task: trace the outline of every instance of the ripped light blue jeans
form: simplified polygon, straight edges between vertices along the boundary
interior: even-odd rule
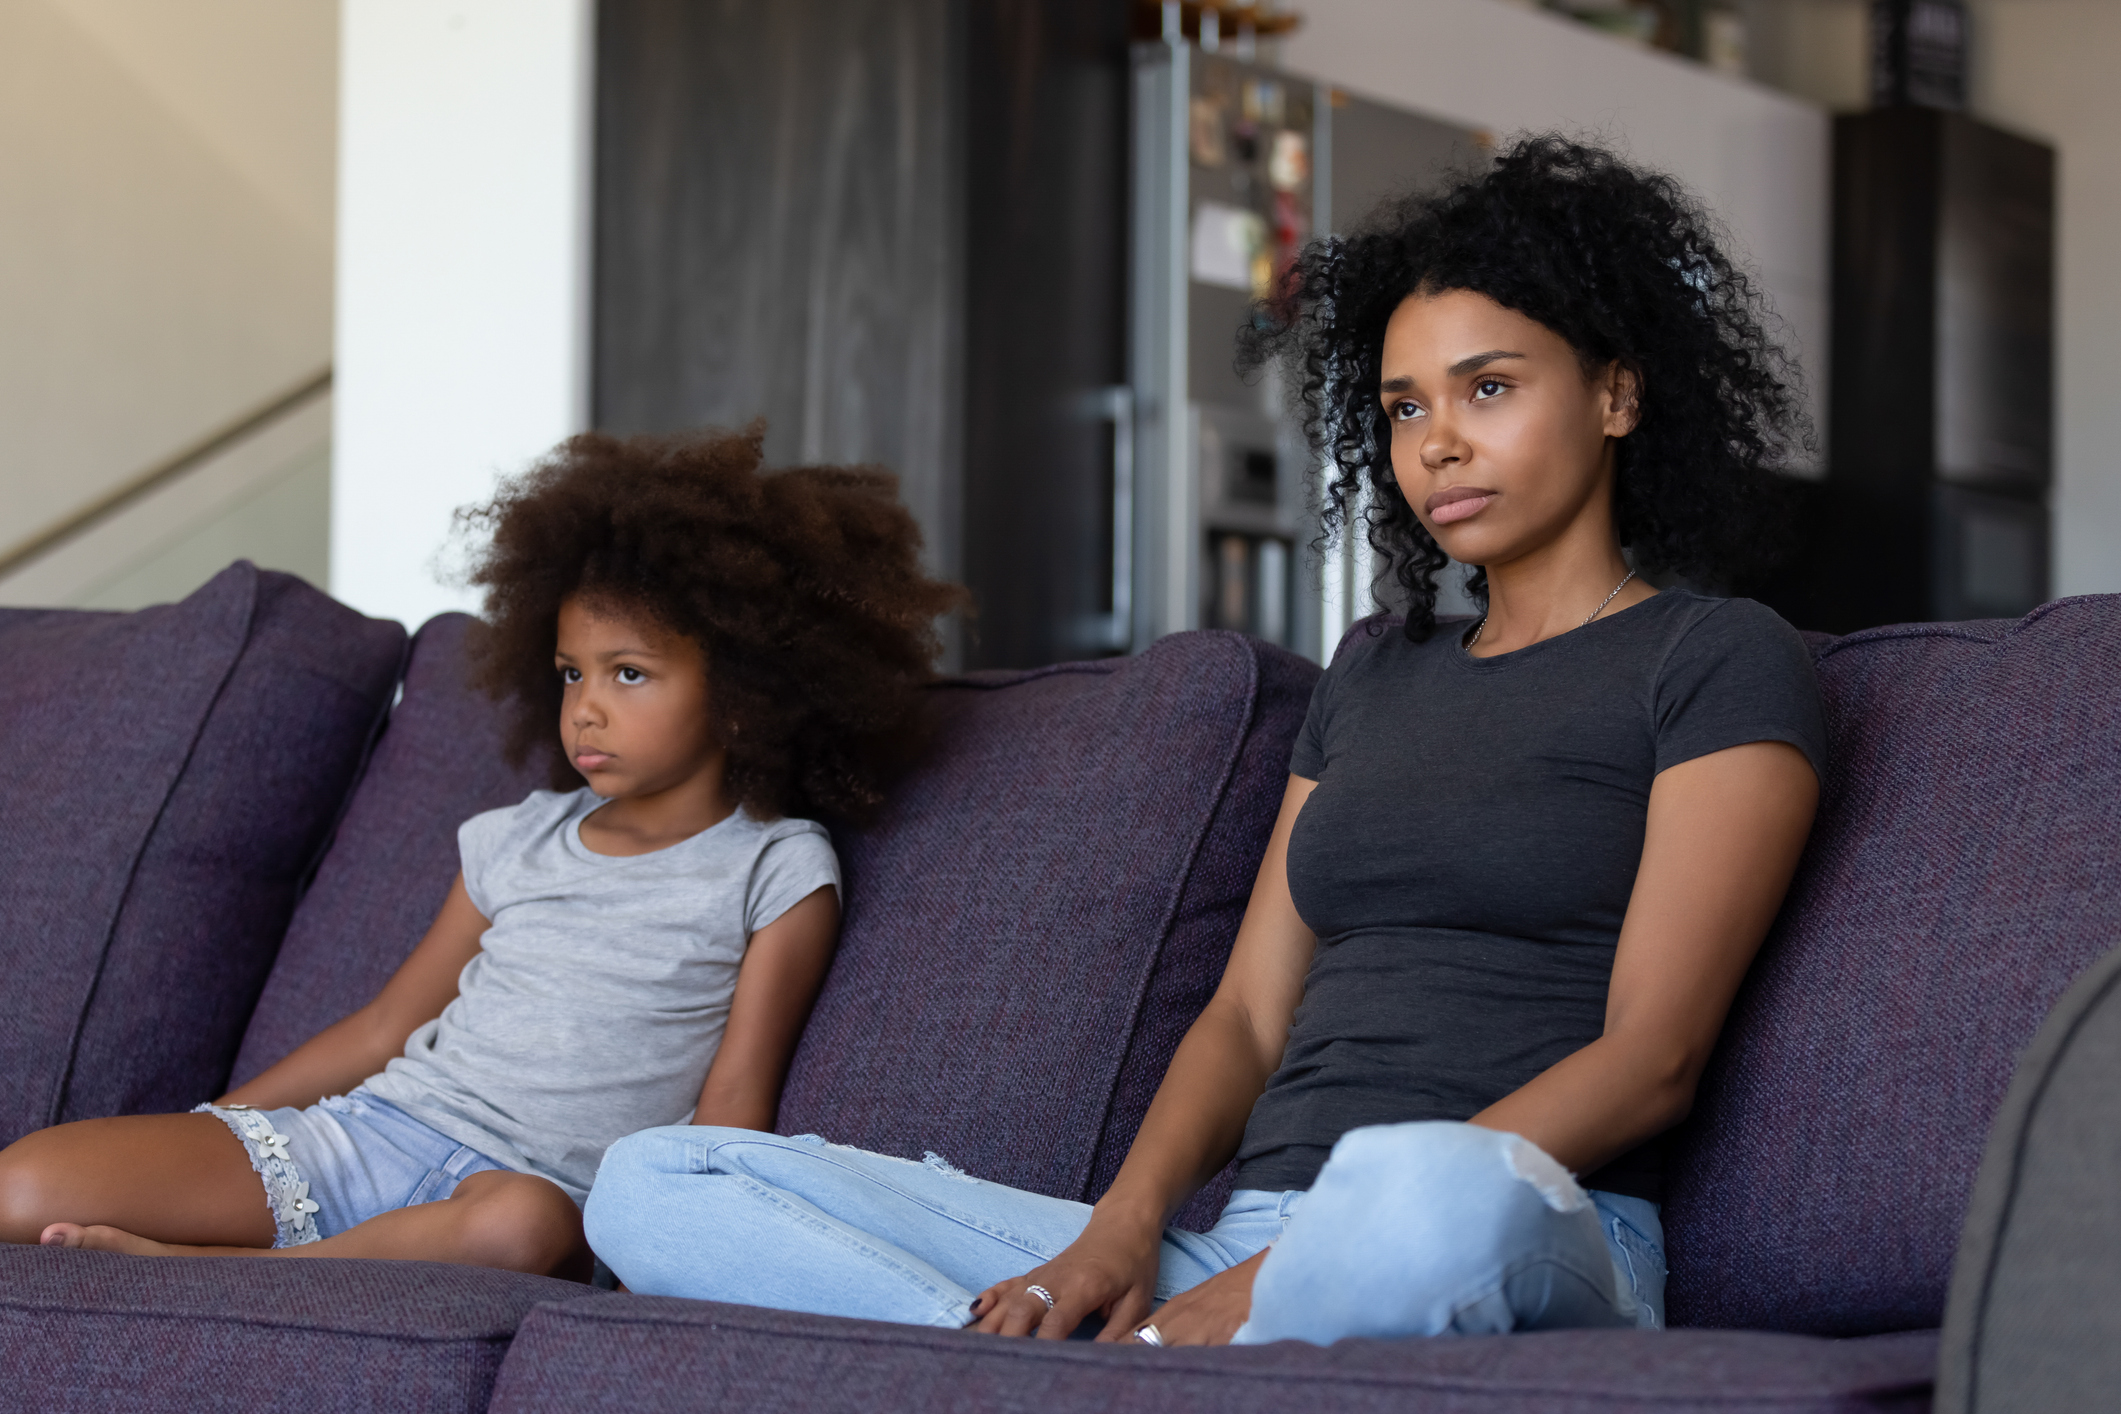
[[[1573,1327],[1662,1326],[1665,1267],[1657,1205],[1638,1198],[1581,1189],[1555,1161],[1523,1138],[1466,1124],[1430,1122],[1360,1128],[1343,1135],[1310,1191],[1237,1190],[1211,1232],[1164,1231],[1155,1299],[1160,1303],[1271,1246],[1236,1343],[1502,1332]],[[924,1164],[830,1144],[815,1136],[789,1138],[738,1129],[681,1126],[641,1131],[609,1148],[584,1211],[589,1243],[631,1291],[949,1328],[965,1325],[978,1292],[1052,1259],[1084,1230],[1091,1207],[974,1179],[931,1154]]]

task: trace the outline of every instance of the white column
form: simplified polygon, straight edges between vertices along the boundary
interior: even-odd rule
[[[475,595],[442,581],[454,511],[489,496],[498,477],[519,470],[587,422],[593,0],[343,0],[342,19],[331,590],[364,612],[417,626],[436,611],[474,607]]]

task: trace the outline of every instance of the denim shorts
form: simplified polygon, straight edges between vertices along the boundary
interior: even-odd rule
[[[505,1166],[435,1130],[358,1086],[347,1095],[328,1097],[307,1108],[256,1109],[202,1104],[194,1111],[215,1114],[243,1142],[262,1183],[276,1226],[275,1248],[302,1245],[336,1235],[386,1211],[447,1198],[467,1175]]]

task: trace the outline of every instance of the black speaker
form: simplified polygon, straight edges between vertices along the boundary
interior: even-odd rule
[[[1828,478],[1808,504],[1803,627],[1842,631],[1889,622],[2022,614],[2048,597],[2048,496],[2053,457],[2054,150],[1952,111],[1906,106],[1838,118],[1834,129],[1833,332]]]

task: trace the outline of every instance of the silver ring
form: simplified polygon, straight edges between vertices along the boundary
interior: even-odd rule
[[[1047,1289],[1040,1285],[1033,1284],[1024,1288],[1027,1293],[1035,1296],[1043,1302],[1048,1311],[1054,1310],[1055,1304],[1055,1299]]]
[[[1161,1348],[1165,1345],[1163,1339],[1155,1324],[1147,1324],[1138,1329],[1135,1333],[1136,1340],[1142,1343],[1154,1347]]]

